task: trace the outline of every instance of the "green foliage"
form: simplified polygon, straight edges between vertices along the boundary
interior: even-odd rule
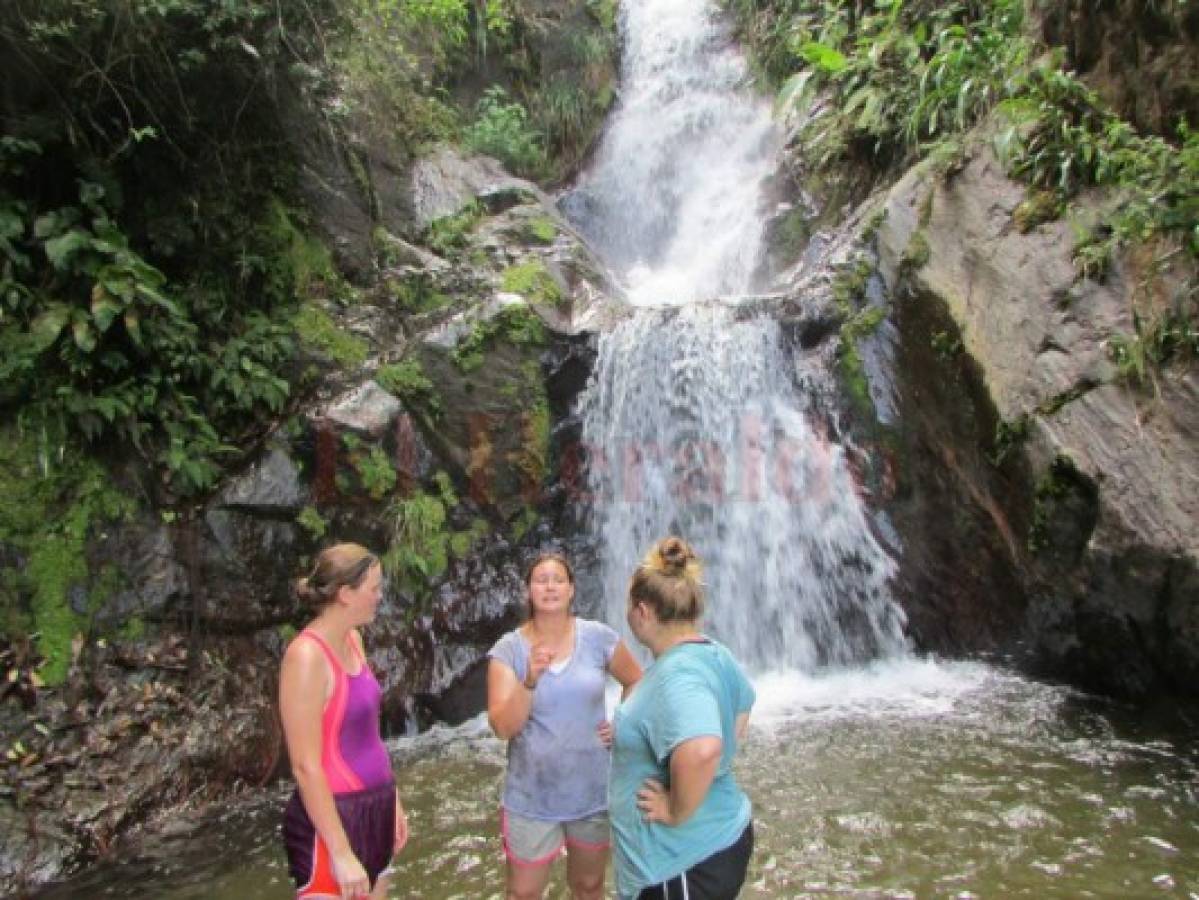
[[[768,80],[781,85],[776,104],[779,108],[807,107],[818,90],[830,91],[833,99],[807,126],[805,136],[811,159],[824,168],[847,155],[865,157],[885,167],[908,160],[923,143],[964,131],[1016,88],[1011,76],[1025,64],[1030,49],[1022,34],[1022,4],[1016,0],[1001,0],[995,3],[947,2],[930,9],[896,0],[885,0],[857,17],[854,5],[828,0],[791,0],[768,6],[769,13],[762,17],[754,0],[734,0],[733,5]]]
[[[410,497],[395,501],[386,513],[391,523],[391,541],[382,561],[388,572],[394,574],[405,589],[421,595],[444,573],[451,559],[466,557],[479,541],[490,533],[491,527],[485,519],[475,518],[465,530],[451,530],[447,524],[447,513],[459,504],[449,474],[438,470],[433,479],[436,492],[418,491]]]
[[[324,537],[328,529],[328,522],[315,507],[310,505],[303,508],[296,517],[296,523],[307,532],[312,539],[318,541]]]
[[[996,150],[1012,175],[1067,199],[1084,187],[1099,186],[1114,188],[1122,200],[1105,224],[1111,240],[1103,252],[1083,251],[1081,270],[1096,269],[1105,254],[1130,241],[1146,241],[1158,235],[1176,238],[1192,257],[1199,260],[1199,135],[1184,124],[1179,127],[1177,145],[1157,136],[1143,136],[1107,108],[1093,91],[1072,75],[1047,65],[1033,70],[1024,81],[1022,95],[1001,105],[1010,125],[996,139]]]
[[[401,47],[416,59],[425,59],[437,66],[444,66],[467,47],[469,40],[470,8],[466,0],[356,0],[354,7],[360,23],[371,26],[374,31],[373,35],[356,34],[354,43],[373,40],[384,41]]]
[[[874,265],[868,257],[861,255],[839,267],[832,281],[831,288],[834,301],[843,315],[848,317],[854,314],[856,309],[865,300],[867,283],[874,271]]]
[[[439,498],[422,492],[418,492],[410,497],[394,502],[387,512],[392,531],[390,544],[382,559],[385,568],[407,589],[421,592],[445,571],[448,561],[449,532],[445,528],[447,508]]]
[[[359,475],[362,485],[372,499],[380,500],[394,489],[397,479],[394,463],[380,447],[373,447],[368,454],[358,454],[353,457],[353,464]]]
[[[925,266],[931,257],[931,248],[923,231],[917,231],[912,235],[900,261],[900,271],[907,273],[911,273]]]
[[[1026,545],[1031,553],[1040,554],[1054,549],[1055,541],[1085,539],[1086,534],[1077,534],[1079,525],[1084,525],[1087,534],[1093,525],[1097,492],[1095,484],[1080,472],[1070,457],[1058,454],[1034,487],[1033,511]],[[1067,531],[1062,528],[1068,524],[1073,526]],[[1092,519],[1088,525],[1082,522],[1088,518]]]
[[[930,345],[934,353],[943,361],[948,361],[958,356],[964,350],[960,338],[945,331],[935,331],[930,338]]]
[[[520,263],[509,267],[501,274],[501,286],[504,291],[519,294],[530,302],[557,305],[563,303],[566,299],[558,284],[542,262],[534,257]]]
[[[505,308],[489,320],[477,322],[468,335],[461,339],[452,352],[453,360],[463,372],[475,371],[482,365],[485,351],[497,339],[521,346],[538,346],[545,343],[546,338],[544,325],[536,313],[523,304],[514,304]]]
[[[535,399],[532,405],[522,416],[522,443],[515,462],[517,467],[521,471],[527,490],[534,491],[540,488],[548,473],[549,459],[550,415],[544,387],[539,376],[532,383]]]
[[[1030,424],[1030,420],[1027,414],[1022,414],[1012,421],[1002,420],[997,422],[992,448],[988,456],[992,464],[997,467],[1002,466],[1012,453],[1024,443],[1028,436]]]
[[[471,4],[463,0],[352,0],[344,5],[351,23],[330,51],[344,100],[335,109],[341,117],[348,118],[353,110],[371,122],[383,123],[401,146],[419,150],[455,136],[459,127],[457,112],[441,92],[430,88],[430,73],[440,81],[462,70],[469,60]]]
[[[376,373],[376,381],[387,391],[403,401],[411,408],[422,409],[435,417],[441,413],[441,403],[433,384],[426,376],[418,359],[411,357],[383,367]]]
[[[72,588],[81,587],[86,583],[88,571],[84,558],[83,539],[72,536],[54,535],[42,541],[32,550],[25,573],[33,587],[32,606],[34,632],[38,635],[38,648],[46,662],[41,676],[48,685],[57,685],[65,679],[72,658],[71,644],[76,634],[84,628],[84,622],[71,608],[69,597]]]
[[[119,637],[123,640],[133,642],[139,641],[145,638],[148,630],[144,619],[138,616],[128,618],[118,631]]]
[[[552,79],[539,93],[538,122],[552,147],[570,151],[576,151],[586,138],[591,121],[591,106],[594,101],[594,95],[568,75],[563,74]]]
[[[1118,238],[1107,228],[1100,228],[1083,234],[1074,246],[1072,257],[1076,271],[1080,277],[1087,278],[1101,283],[1105,281],[1112,267],[1118,247]]]
[[[616,34],[619,7],[617,0],[587,0],[587,8],[592,16],[608,34]]]
[[[291,321],[295,331],[304,345],[326,356],[341,367],[349,369],[357,368],[366,360],[368,353],[367,345],[338,326],[327,312],[314,302],[309,302],[302,305]]]
[[[1041,224],[1051,221],[1059,217],[1063,209],[1063,205],[1058,194],[1053,191],[1039,190],[1031,193],[1013,210],[1012,217],[1013,222],[1021,233],[1028,233]]]
[[[298,294],[330,286],[332,267],[327,251],[306,235],[306,222],[284,199],[296,190],[292,128],[303,127],[300,107],[329,87],[318,66],[329,36],[344,23],[334,0],[280,6],[260,0],[215,4],[194,0],[36,2],[12,0],[0,22],[0,77],[9,89],[0,157],[0,400],[5,414],[46,429],[58,441],[108,442],[166,470],[169,490],[177,494],[206,490],[247,434],[266,426],[287,400],[288,387],[281,375],[294,350],[283,310]],[[279,116],[279,95],[303,97],[293,116]]]
[[[479,201],[472,201],[456,214],[440,218],[430,223],[422,235],[422,242],[435,252],[444,256],[455,257],[461,249],[467,245],[467,236],[482,219],[485,214],[485,209]]]
[[[536,510],[531,507],[525,507],[512,524],[512,532],[515,540],[520,541],[537,525],[540,520],[540,516]]]
[[[471,522],[469,527],[465,530],[454,532],[450,535],[449,542],[450,551],[455,558],[465,558],[477,543],[491,532],[491,527],[485,519],[475,518]]]
[[[838,365],[842,380],[856,409],[865,416],[874,416],[874,404],[869,392],[869,383],[858,345],[862,338],[875,332],[886,316],[886,308],[879,306],[872,306],[858,312],[840,328],[841,341],[838,351]]]
[[[94,574],[89,570],[84,543],[96,525],[126,519],[135,508],[128,496],[114,488],[100,464],[79,454],[77,446],[60,456],[56,445],[44,435],[7,427],[0,430],[0,543],[14,547],[28,559],[23,572],[0,568],[5,588],[0,593],[4,609],[0,623],[12,633],[34,632],[45,667],[42,677],[49,684],[59,683],[65,676],[71,661],[71,643],[77,633],[86,632],[89,626],[86,616],[71,609],[71,591],[94,592],[105,579],[103,571]]]
[[[434,485],[437,489],[437,494],[444,506],[448,509],[454,508],[458,503],[458,499],[454,487],[453,482],[449,474],[443,470],[438,470],[433,477]]]
[[[62,442],[76,438],[88,442],[114,438],[141,451],[166,467],[177,491],[205,490],[216,479],[219,456],[236,452],[226,436],[253,422],[265,410],[279,412],[289,396],[288,383],[276,373],[294,352],[288,329],[261,311],[229,312],[200,290],[171,297],[165,275],[134,250],[113,217],[107,188],[95,182],[79,181],[77,203],[37,214],[11,193],[0,190],[0,251],[4,257],[0,294],[0,404],[19,404],[24,418]],[[21,169],[10,157],[9,172]]]
[[[389,280],[387,284],[389,290],[401,310],[411,313],[423,313],[442,309],[452,302],[450,297],[438,290],[435,282],[431,275],[423,270],[408,275],[401,279]]]
[[[1199,327],[1193,309],[1190,316],[1173,311],[1148,324],[1137,313],[1133,317],[1135,334],[1131,336],[1117,335],[1108,341],[1109,353],[1116,365],[1120,378],[1133,385],[1144,386],[1152,382],[1154,369],[1176,362],[1192,361],[1199,357]]]
[[[526,239],[532,242],[545,245],[551,245],[557,237],[559,232],[556,223],[548,217],[541,216],[527,220],[525,224],[524,234]]]
[[[515,173],[535,177],[545,169],[546,159],[543,137],[530,123],[528,112],[521,103],[510,100],[506,91],[501,86],[491,86],[477,103],[475,120],[464,132],[465,144],[477,152],[496,157]]]

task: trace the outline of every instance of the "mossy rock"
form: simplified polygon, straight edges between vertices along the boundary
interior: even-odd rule
[[[415,416],[428,442],[440,458],[449,463],[474,502],[495,512],[507,522],[529,504],[537,502],[549,465],[549,423],[548,401],[539,359],[546,340],[545,331],[529,308],[519,305],[506,315],[478,325],[452,349],[429,342],[420,345],[412,356],[436,391],[433,398],[443,412],[435,421],[424,406]]]

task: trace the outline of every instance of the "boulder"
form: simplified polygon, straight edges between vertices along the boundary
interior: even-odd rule
[[[916,442],[940,460],[924,477],[957,481],[956,491],[981,514],[1000,551],[1020,588],[1007,594],[1008,620],[1023,622],[1022,636],[1033,664],[1104,690],[1136,694],[1161,685],[1193,693],[1199,634],[1194,631],[1199,594],[1188,593],[1199,556],[1199,497],[1193,489],[1199,470],[1199,382],[1192,371],[1163,371],[1149,394],[1121,380],[1108,354],[1112,338],[1133,334],[1132,314],[1146,282],[1133,253],[1122,256],[1104,284],[1079,277],[1072,262],[1073,232],[1070,221],[1051,221],[1024,234],[1011,220],[1025,189],[1007,178],[988,147],[979,147],[963,170],[948,181],[916,168],[890,191],[878,237],[881,272],[900,299],[898,315],[910,358],[919,342],[959,343],[963,358],[951,364],[964,388],[955,399],[946,392],[945,365],[907,368],[908,395],[923,395],[925,409],[914,411],[905,428],[921,432]],[[1169,298],[1185,291],[1195,275],[1182,261],[1153,279],[1153,293]],[[971,415],[944,415],[927,407],[930,399],[966,407]],[[915,543],[951,538],[913,534]],[[1083,210],[1103,198],[1081,198]]]

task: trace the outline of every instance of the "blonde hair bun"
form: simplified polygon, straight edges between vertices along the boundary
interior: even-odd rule
[[[647,554],[645,565],[652,570],[671,577],[687,577],[698,581],[701,573],[701,565],[698,557],[689,545],[676,535],[660,540]]]

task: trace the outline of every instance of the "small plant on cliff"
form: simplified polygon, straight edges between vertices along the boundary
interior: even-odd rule
[[[1134,385],[1143,386],[1152,382],[1154,369],[1179,361],[1192,361],[1199,357],[1199,326],[1192,318],[1171,312],[1148,325],[1137,313],[1133,316],[1135,332],[1134,336],[1116,335],[1108,343],[1110,356],[1116,364],[1120,378]]]
[[[430,223],[423,235],[423,242],[439,255],[454,257],[467,243],[467,236],[482,219],[485,213],[483,205],[477,200],[469,203],[455,214],[437,219]]]
[[[542,216],[528,220],[524,230],[524,235],[527,240],[535,243],[547,245],[552,244],[558,235],[558,228],[552,219]]]
[[[1175,237],[1193,258],[1199,259],[1199,134],[1181,124],[1175,145],[1157,136],[1140,136],[1133,127],[1110,111],[1094,92],[1073,75],[1045,65],[1029,74],[1020,95],[1000,107],[1011,123],[996,141],[996,149],[1012,174],[1067,199],[1086,186],[1108,186],[1120,192],[1122,200],[1106,222],[1113,247],[1132,241],[1145,241],[1158,234]]]
[[[381,448],[375,447],[367,454],[360,454],[354,457],[353,461],[362,483],[371,498],[381,499],[393,490],[397,480],[397,476],[394,463]]]
[[[384,568],[396,575],[401,584],[411,590],[420,591],[444,572],[448,564],[447,547],[450,535],[445,529],[446,508],[439,498],[418,491],[414,496],[395,502],[389,510],[392,527],[391,543],[383,557]]]
[[[303,344],[321,353],[340,366],[350,369],[360,366],[366,359],[369,351],[365,343],[339,326],[327,312],[313,301],[303,305],[293,318],[293,326]]]
[[[423,409],[435,418],[441,411],[441,403],[433,384],[425,374],[418,359],[408,358],[399,362],[382,367],[376,375],[376,379],[383,388],[403,401],[412,408]]]
[[[468,146],[475,151],[497,157],[518,174],[535,176],[543,170],[546,159],[542,136],[530,125],[528,113],[523,105],[510,99],[503,87],[493,86],[487,90],[477,104],[475,122],[465,130],[464,138]]]
[[[533,258],[519,264],[511,266],[502,273],[501,286],[506,291],[518,294],[531,302],[555,305],[562,303],[565,298],[561,289],[551,274],[540,260]]]
[[[741,21],[764,56],[765,67],[774,77],[798,70],[783,86],[778,98],[781,107],[806,106],[822,87],[833,94],[833,102],[822,108],[806,128],[811,158],[823,167],[846,155],[868,158],[884,167],[913,157],[922,143],[964,131],[1016,87],[1011,74],[1023,66],[1030,49],[1021,35],[1023,5],[1017,0],[1005,0],[987,5],[953,2],[917,9],[901,2],[881,2],[859,16],[855,6],[824,0],[799,0],[772,5],[764,17],[755,3],[735,2]],[[761,20],[774,21],[774,27],[761,31]]]
[[[545,328],[539,316],[524,304],[515,304],[506,308],[489,320],[476,323],[469,334],[462,338],[452,352],[452,358],[463,372],[476,371],[482,364],[485,351],[495,340],[503,340],[519,346],[540,345],[546,341]]]
[[[997,423],[992,448],[988,456],[991,463],[997,467],[1002,466],[1011,455],[1027,440],[1030,426],[1030,420],[1027,414],[1022,414],[1010,421],[1001,419]]]
[[[325,536],[329,524],[314,506],[305,506],[296,517],[296,523],[308,533],[313,540],[320,540]]]

